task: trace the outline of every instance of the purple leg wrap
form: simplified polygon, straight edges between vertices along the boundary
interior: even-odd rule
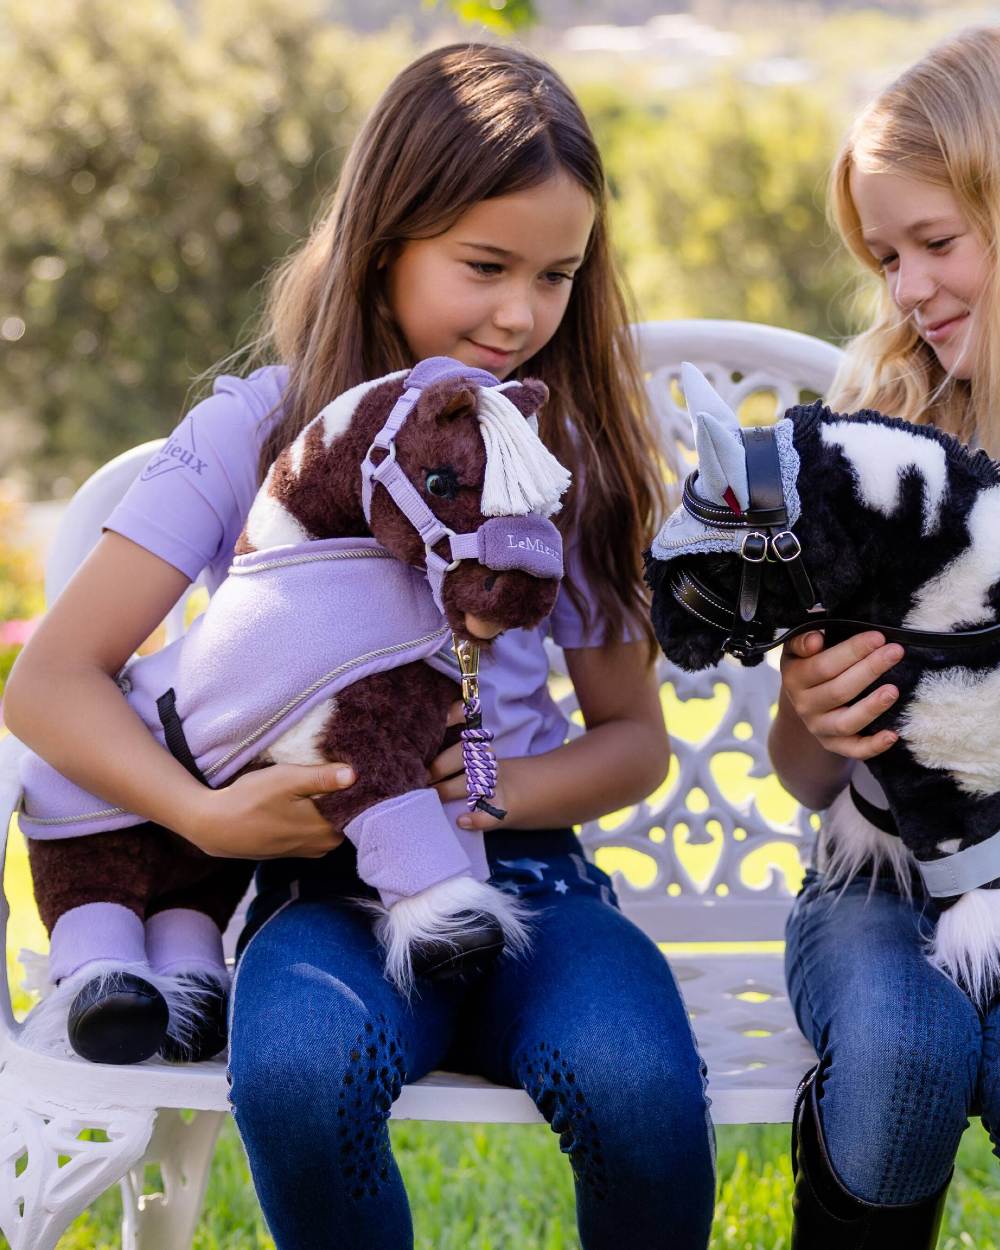
[[[388,908],[402,898],[410,897],[435,884],[471,872],[471,863],[446,816],[436,791],[428,788],[381,801],[347,823],[344,832],[358,851],[358,873],[364,881],[378,890],[383,904]]]
[[[88,903],[72,909],[61,916],[53,926],[50,943],[49,974],[51,981],[57,982],[71,975],[86,964],[98,960],[111,960],[123,962],[146,962],[145,937],[143,923],[133,911],[122,905],[114,903]]]
[[[145,927],[147,958],[154,971],[165,974],[199,969],[214,972],[224,970],[225,964],[221,934],[215,922],[206,914],[187,908],[173,908],[157,913],[147,919]]]

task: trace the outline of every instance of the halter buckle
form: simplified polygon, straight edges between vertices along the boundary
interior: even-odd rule
[[[777,560],[787,563],[796,559],[801,555],[802,547],[796,535],[790,531],[786,530],[773,536],[771,540],[771,547]]]
[[[766,535],[758,531],[749,531],[743,538],[740,550],[741,558],[750,563],[761,563],[767,558],[768,540]]]

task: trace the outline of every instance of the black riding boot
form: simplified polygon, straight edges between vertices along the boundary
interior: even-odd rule
[[[933,1250],[937,1242],[950,1176],[937,1194],[916,1203],[886,1206],[870,1203],[854,1196],[842,1185],[831,1164],[821,1130],[816,1087],[816,1068],[804,1077],[797,1091],[792,1141],[792,1167],[795,1180],[791,1250],[888,1250],[897,1246],[901,1250]]]

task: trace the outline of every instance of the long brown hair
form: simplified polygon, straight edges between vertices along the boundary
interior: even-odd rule
[[[930,422],[967,440],[975,435],[992,455],[1000,455],[1000,343],[997,317],[1000,312],[1000,276],[995,256],[1000,233],[1000,26],[968,29],[938,45],[885,89],[856,120],[833,166],[830,191],[831,216],[844,242],[863,267],[880,279],[877,310],[871,326],[854,340],[835,381],[831,401],[843,408],[871,407],[918,422]],[[911,318],[901,316],[892,303],[877,262],[863,242],[859,217],[849,186],[853,168],[868,172],[892,172],[950,190],[966,219],[985,244],[992,264],[976,309],[975,371],[971,382],[949,377],[931,348],[918,334]]]
[[[613,638],[623,637],[627,622],[654,647],[639,560],[665,507],[659,458],[647,415],[640,372],[628,324],[628,308],[607,236],[607,195],[602,164],[592,134],[573,95],[551,67],[522,50],[483,44],[460,44],[437,49],[419,58],[394,79],[372,112],[348,154],[333,201],[303,245],[274,273],[259,350],[289,365],[290,376],[281,416],[261,452],[261,476],[282,447],[330,400],[349,387],[413,363],[390,311],[380,259],[394,243],[440,234],[477,202],[534,187],[564,170],[592,197],[596,217],[584,261],[577,272],[567,310],[553,338],[516,373],[543,379],[551,394],[541,416],[541,435],[584,488],[572,489],[559,518],[561,527],[576,530],[582,570]],[[586,618],[588,606],[570,580],[568,592]]]

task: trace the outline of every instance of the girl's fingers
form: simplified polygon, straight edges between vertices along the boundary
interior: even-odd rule
[[[464,704],[462,700],[457,700],[450,705],[448,712],[446,726],[450,727],[464,723],[465,715]]]
[[[436,782],[463,772],[464,766],[462,744],[458,743],[449,747],[438,755],[431,764],[429,771],[432,782]]]
[[[437,782],[433,787],[437,792],[442,802],[466,798],[468,791],[464,772],[458,775]]]
[[[786,677],[786,688],[796,710],[803,719],[843,707],[874,683],[903,658],[903,648],[896,644],[888,644],[870,652],[824,680],[814,681],[815,673],[811,674],[808,686],[801,684],[801,673],[798,681]]]
[[[481,810],[475,809],[463,814],[457,821],[462,828],[475,831],[484,831],[500,827],[503,822]]]
[[[899,696],[898,688],[890,685],[880,687],[858,702],[847,706],[839,706],[833,710],[815,718],[813,722],[813,732],[822,736],[824,744],[831,739],[857,735],[895,704]]]
[[[856,635],[832,646],[804,656],[797,651],[787,667],[786,679],[801,688],[814,687],[835,679],[857,664],[867,659],[885,643],[884,637],[875,631]],[[809,633],[803,639],[815,639],[815,633]],[[792,643],[804,640],[796,638]]]
[[[893,746],[898,739],[896,734],[891,731],[882,731],[877,734],[865,737],[856,736],[837,738],[825,738],[822,743],[826,749],[837,754],[857,760],[867,760],[883,753]]]
[[[841,707],[854,699],[883,676],[903,658],[903,648],[897,644],[890,644],[880,648],[855,664],[843,674],[825,685],[820,696],[821,702],[832,708]]]

